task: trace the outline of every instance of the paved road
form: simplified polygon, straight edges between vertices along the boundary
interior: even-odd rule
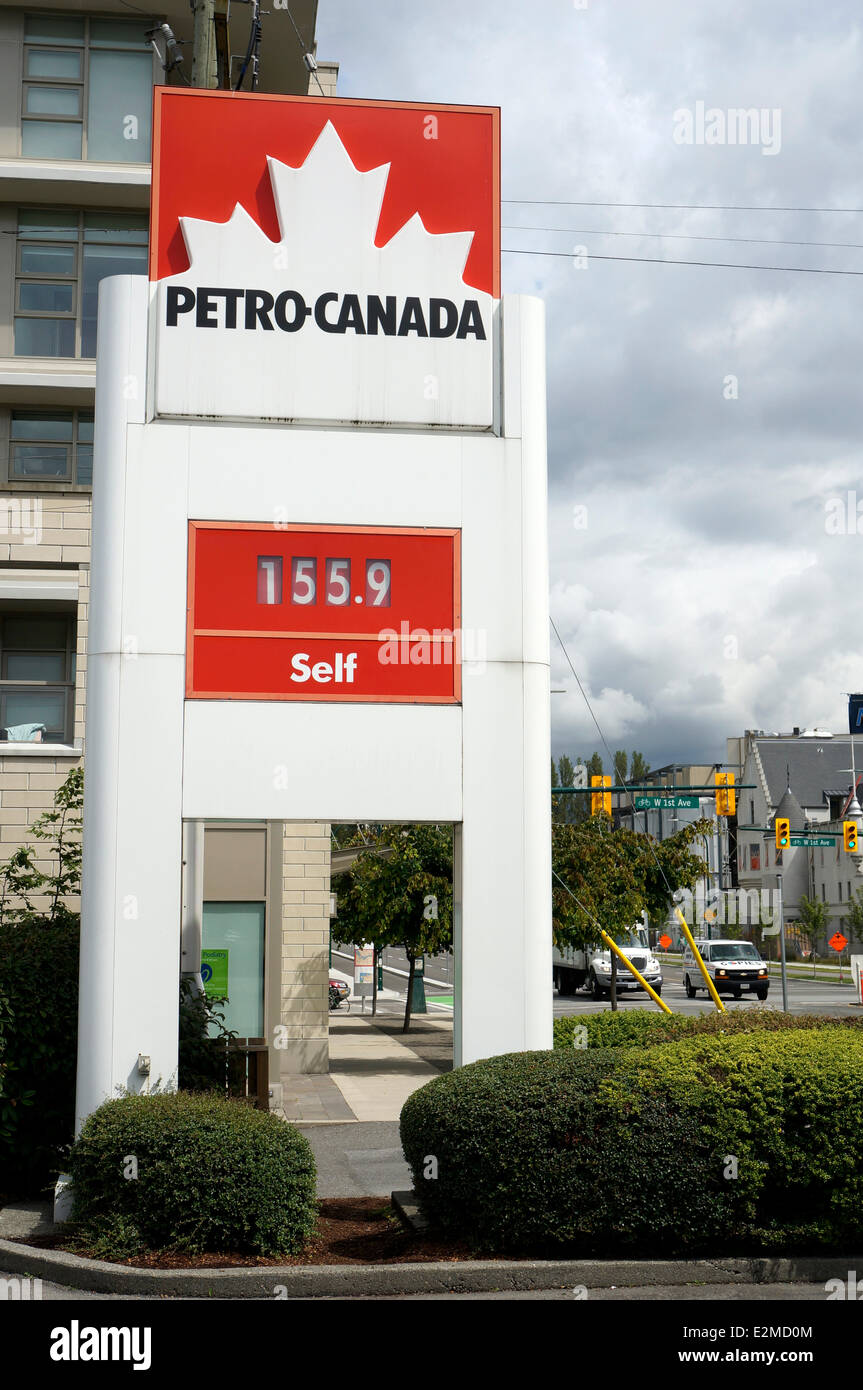
[[[788,981],[789,1012],[795,1014],[808,1013],[859,1016],[863,1015],[863,1008],[854,1005],[854,993],[850,984],[840,985],[820,981],[795,979]],[[666,962],[663,966],[663,999],[675,1013],[695,1014],[713,1011],[715,1007],[711,999],[702,991],[692,1000],[687,999],[684,991],[681,965]],[[608,999],[595,1002],[583,991],[571,997],[561,996],[554,991],[554,1016],[599,1012],[609,1009]],[[622,1008],[657,1008],[644,991],[627,991],[618,997]],[[723,995],[723,1002],[728,1010],[748,1009],[759,1006],[759,1000],[747,994],[737,1001]],[[771,975],[767,1006],[782,1010],[781,980]]]
[[[318,1175],[318,1197],[389,1196],[393,1190],[409,1191],[412,1187],[412,1178],[401,1147],[398,1122],[363,1122],[363,1123],[299,1126],[313,1149]]]

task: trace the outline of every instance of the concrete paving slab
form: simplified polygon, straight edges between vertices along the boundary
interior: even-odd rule
[[[440,1068],[419,1055],[407,1041],[403,1042],[368,1018],[333,1015],[330,1019],[330,1075],[356,1119],[363,1122],[393,1122],[398,1120],[402,1107],[411,1093],[440,1074]]]

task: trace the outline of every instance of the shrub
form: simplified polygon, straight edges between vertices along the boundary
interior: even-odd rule
[[[79,1239],[101,1253],[117,1259],[146,1250],[241,1252],[269,1255],[298,1253],[314,1229],[316,1174],[311,1147],[297,1130],[271,1114],[214,1095],[174,1094],[130,1096],[106,1102],[88,1118],[71,1152],[70,1165],[74,1195],[73,1219],[79,1224]]]
[[[27,835],[42,842],[41,854],[49,865],[47,872],[37,866],[34,847],[18,847],[0,869],[0,998],[5,998],[5,1008],[0,1009],[0,1051],[5,1051],[0,1079],[0,1185],[18,1194],[37,1193],[57,1174],[73,1135],[77,1033],[79,916],[67,903],[80,891],[83,768],[73,768],[53,797],[52,809],[44,811],[31,826]]]
[[[863,1036],[857,1029],[811,1028],[737,1036],[700,1036],[649,1048],[624,1047],[514,1054],[475,1063],[431,1082],[410,1097],[401,1112],[401,1137],[421,1206],[432,1223],[445,1233],[465,1237],[479,1249],[528,1250],[537,1253],[668,1255],[851,1246],[863,1236]],[[738,1176],[725,1176],[733,1155]]]
[[[0,1187],[12,1193],[38,1193],[59,1172],[73,1137],[77,1028],[79,919],[73,914],[58,913],[54,921],[36,916],[0,923],[0,995],[7,1000],[7,1011],[0,1015],[7,1071],[2,1081],[2,1122],[0,1126]]]
[[[695,1015],[667,1015],[650,1010],[628,1010],[560,1017],[553,1021],[554,1048],[573,1048],[575,1028],[583,1026],[586,1030],[588,1048],[645,1046],[697,1036],[731,1035],[801,1029],[839,1027],[860,1030],[863,1026],[863,1017],[827,1017],[815,1015],[793,1015],[767,1009],[757,1009]]]
[[[196,992],[190,978],[186,976],[180,979],[178,1046],[178,1087],[183,1090],[228,1092],[230,1078],[228,1043],[239,1035],[224,1026],[225,1013],[224,1002]]]

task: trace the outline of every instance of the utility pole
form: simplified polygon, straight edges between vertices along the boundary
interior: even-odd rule
[[[215,16],[216,0],[195,0],[194,15],[193,61],[191,80],[192,86],[212,89],[219,88],[218,73]]]

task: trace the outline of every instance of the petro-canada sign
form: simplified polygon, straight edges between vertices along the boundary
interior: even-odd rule
[[[155,415],[377,426],[492,428],[499,283],[499,118],[496,109],[261,96],[228,104],[206,91],[157,89],[150,277],[154,292]]]

